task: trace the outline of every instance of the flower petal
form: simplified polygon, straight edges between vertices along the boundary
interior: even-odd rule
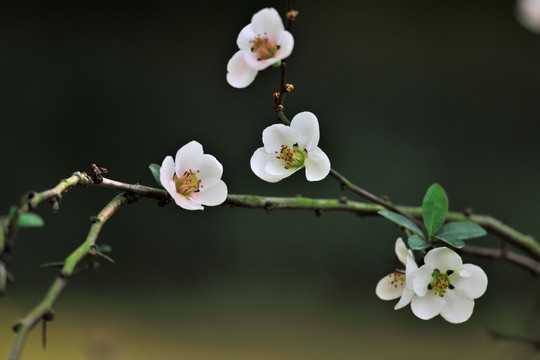
[[[308,181],[318,181],[324,179],[328,174],[330,170],[330,161],[326,154],[319,148],[315,147],[310,150],[309,151],[304,163],[306,170],[306,177]]]
[[[227,81],[230,85],[236,88],[244,88],[250,85],[253,81],[257,75],[258,71],[249,66],[244,59],[246,54],[250,55],[252,52],[245,50],[238,50],[229,61],[227,65],[227,76],[226,74]]]
[[[284,25],[280,16],[276,9],[272,8],[266,8],[259,11],[253,15],[251,22],[252,29],[255,34],[259,36],[267,36],[270,41],[276,43],[284,29]]]
[[[408,250],[406,266],[406,271],[407,287],[411,289],[413,289],[412,280],[414,277],[414,275],[418,269],[418,265],[417,265],[412,251]]]
[[[228,191],[226,184],[222,180],[218,180],[214,185],[210,187],[195,193],[192,193],[191,196],[192,201],[199,204],[210,206],[214,206],[222,204],[226,200]]]
[[[250,52],[251,52],[252,42],[252,40],[256,38],[256,34],[253,30],[251,23],[247,25],[240,31],[240,32],[237,38],[237,45],[240,50],[246,50]]]
[[[267,153],[263,147],[261,147],[255,151],[251,158],[250,163],[251,168],[254,173],[260,178],[268,182],[274,183],[279,181],[284,178],[281,176],[277,176],[268,174],[265,170],[266,164],[270,161],[275,160],[275,154],[271,154]]]
[[[401,237],[396,240],[395,248],[395,252],[400,262],[405,265],[407,264],[408,249],[407,248]]]
[[[518,20],[524,27],[533,32],[540,33],[540,5],[539,1],[535,0],[518,0],[516,3],[516,15]]]
[[[375,292],[378,297],[383,300],[392,300],[402,296],[404,288],[404,282],[399,281],[393,284],[394,279],[394,275],[393,273],[386,276],[380,280],[377,284]]]
[[[438,315],[445,304],[444,298],[437,295],[433,292],[429,292],[424,296],[416,296],[412,298],[411,305],[411,309],[415,315],[421,319],[426,320],[430,319]]]
[[[456,292],[450,291],[444,295],[445,304],[442,308],[440,312],[441,316],[446,320],[451,323],[461,323],[469,319],[472,314],[474,306],[474,300],[468,299],[460,296]]]
[[[175,173],[175,164],[173,159],[171,156],[167,156],[163,161],[160,170],[160,181],[163,186],[169,193],[176,192],[175,186],[174,184],[173,177]]]
[[[453,271],[462,265],[462,259],[457,253],[450,249],[445,247],[440,247],[432,250],[427,253],[424,259],[425,264],[429,264],[433,266],[434,269],[439,269],[440,272],[445,272],[448,270],[453,270]]]
[[[418,269],[414,274],[412,278],[412,283],[414,291],[417,295],[421,297],[425,296],[428,291],[428,286],[432,281],[433,277],[432,274],[434,269],[430,264],[425,264]]]
[[[258,71],[265,69],[270,66],[280,61],[280,60],[281,59],[276,56],[266,59],[259,59],[256,53],[249,52],[245,52],[243,55],[243,59],[246,64],[251,68]]]
[[[170,194],[171,195],[177,205],[187,210],[203,210],[204,208],[200,204],[194,203],[194,202],[175,192]]]
[[[290,127],[297,131],[299,137],[297,140],[299,148],[303,148],[309,151],[313,148],[317,147],[320,138],[319,125],[318,121],[316,117],[312,112],[304,111],[294,116],[291,122]]]
[[[291,150],[293,146],[298,140],[298,135],[295,130],[288,126],[281,124],[276,124],[268,127],[263,131],[262,138],[264,147],[266,152],[272,154],[278,155],[280,153],[282,145],[287,145]]]
[[[271,160],[266,164],[265,169],[266,173],[267,173],[272,176],[279,176],[282,178],[288,177],[298,170],[300,169],[298,168],[294,169],[290,168],[289,169],[285,168],[283,161],[279,160]]]
[[[201,144],[196,141],[191,141],[185,145],[180,148],[177,152],[175,158],[175,169],[177,176],[182,176],[185,171],[189,169],[185,167],[185,162],[190,160],[191,158],[203,155],[203,148]]]
[[[221,163],[213,156],[208,154],[201,155],[190,158],[183,161],[184,171],[190,170],[194,172],[197,177],[201,182],[200,185],[204,188],[213,186],[219,179],[220,181],[223,171],[223,167]]]
[[[488,281],[487,276],[483,270],[480,267],[473,264],[463,264],[458,270],[464,270],[469,276],[465,277],[461,276],[459,271],[457,271],[450,276],[450,283],[454,286],[456,291],[461,295],[470,299],[475,299],[483,295],[487,288]]]
[[[287,58],[292,52],[294,45],[294,40],[293,36],[290,32],[286,31],[284,31],[283,33],[282,31],[280,38],[277,43],[280,47],[278,51],[276,53],[276,57],[280,59],[281,60]]]
[[[403,293],[400,299],[393,309],[397,310],[400,309],[404,307],[410,303],[415,295],[414,291],[405,287],[403,290]]]

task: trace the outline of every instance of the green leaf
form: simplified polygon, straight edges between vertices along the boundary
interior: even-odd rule
[[[487,233],[482,227],[472,222],[466,221],[461,221],[459,222],[451,222],[444,225],[435,235],[439,239],[444,241],[452,245],[451,242],[465,240],[480,237],[486,235]]]
[[[40,227],[44,226],[44,222],[42,218],[38,215],[34,213],[24,213],[19,217],[18,222],[18,226],[21,227]]]
[[[417,225],[407,218],[401,215],[391,211],[387,210],[378,211],[378,214],[399,225],[411,231],[423,239],[424,237],[421,230]]]
[[[163,187],[160,180],[160,170],[161,166],[157,164],[153,163],[149,165],[149,168],[156,182],[162,187]]]
[[[422,205],[424,223],[429,236],[431,236],[439,230],[444,223],[448,209],[448,199],[444,190],[439,184],[435,183],[428,189],[423,200],[423,207]]]
[[[426,241],[422,238],[417,235],[411,235],[408,239],[408,243],[409,247],[413,250],[423,250],[432,246],[432,243]]]
[[[112,247],[108,244],[103,244],[98,246],[99,251],[103,253],[108,253],[112,252]]]
[[[458,248],[462,248],[465,246],[465,242],[463,240],[457,239],[449,239],[439,238],[435,236],[435,238],[437,238],[454,247],[460,249]]]

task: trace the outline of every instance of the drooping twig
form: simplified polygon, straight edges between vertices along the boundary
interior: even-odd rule
[[[54,303],[68,282],[70,277],[74,274],[75,268],[82,260],[88,256],[94,256],[96,240],[105,222],[121,207],[129,202],[129,198],[123,194],[114,197],[103,209],[96,217],[84,242],[70,255],[66,259],[62,269],[43,299],[27,316],[15,325],[13,329],[17,334],[9,360],[16,360],[20,359],[27,337],[32,328],[41,321],[50,321]]]
[[[497,340],[504,340],[516,342],[531,346],[537,351],[540,351],[540,339],[536,339],[525,337],[526,336],[510,335],[504,334],[494,330],[492,330],[488,333],[490,333],[491,337]]]

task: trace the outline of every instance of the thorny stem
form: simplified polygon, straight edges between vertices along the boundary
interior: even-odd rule
[[[42,300],[28,315],[12,328],[17,334],[9,360],[19,360],[27,338],[30,331],[41,321],[48,321],[52,319],[53,309],[53,305],[68,282],[69,278],[73,275],[76,267],[80,262],[88,256],[96,256],[95,251],[95,244],[100,231],[104,224],[119,208],[128,203],[130,199],[122,193],[114,197],[102,210],[97,216],[94,222],[91,226],[88,234],[84,242],[70,255],[66,258],[63,268]]]
[[[76,172],[69,178],[62,180],[55,188],[34,194],[19,204],[17,215],[10,220],[15,223],[19,215],[32,209],[45,200],[56,199],[64,192],[76,185],[101,187],[121,191],[96,217],[85,240],[65,261],[60,273],[43,299],[29,314],[13,328],[17,334],[9,360],[16,360],[20,358],[28,334],[39,321],[48,321],[52,319],[52,306],[71,277],[76,274],[78,264],[85,258],[96,255],[95,246],[97,238],[104,223],[122,206],[143,197],[158,200],[160,205],[171,204],[172,200],[165,190],[136,184],[128,184],[100,177],[98,182],[86,173]],[[532,259],[540,260],[540,245],[530,235],[525,235],[494,218],[488,215],[463,214],[458,212],[448,212],[446,221],[471,221],[477,223],[491,233],[527,252],[534,259],[503,249],[495,249],[467,246],[460,251],[484,257],[503,259],[523,267],[538,275],[540,274],[540,263]],[[223,205],[240,208],[263,209],[267,211],[282,210],[310,210],[320,214],[324,211],[340,211],[354,213],[360,216],[378,216],[377,212],[388,207],[384,205],[351,201],[345,198],[337,199],[319,199],[300,197],[268,197],[252,195],[239,195],[229,194]],[[422,218],[422,207],[409,207],[394,205],[393,210],[413,218]],[[0,222],[0,234],[6,233],[12,244],[16,226],[9,222]],[[0,273],[5,272],[4,253],[0,255]],[[337,179],[345,179],[339,175]]]

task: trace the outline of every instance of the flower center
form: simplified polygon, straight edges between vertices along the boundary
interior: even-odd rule
[[[297,144],[295,144],[292,149],[285,145],[281,145],[281,149],[280,152],[276,151],[274,152],[277,154],[276,159],[282,160],[284,161],[284,165],[286,169],[296,169],[300,168],[304,166],[305,159],[307,158],[307,150],[303,149],[303,150],[299,148]]]
[[[391,283],[391,285],[392,285],[396,288],[399,286],[404,286],[405,284],[406,278],[406,274],[404,270],[400,269],[396,269],[392,275],[389,276],[393,276]]]
[[[200,172],[197,170],[195,174],[191,169],[187,170],[181,177],[177,177],[176,172],[173,177],[173,180],[175,184],[176,192],[180,195],[187,197],[193,192],[198,192],[200,187],[202,189],[201,180],[197,179],[196,173]]]
[[[454,286],[450,284],[450,276],[453,272],[453,270],[449,270],[445,273],[441,273],[438,269],[435,269],[432,274],[432,280],[428,287],[429,290],[434,290],[436,295],[438,295],[442,298],[447,291],[447,289],[453,290]]]
[[[269,38],[265,36],[261,37],[259,34],[256,38],[250,41],[252,46],[250,50],[258,55],[258,60],[263,60],[271,58],[275,56],[275,54],[280,47],[268,39]]]

